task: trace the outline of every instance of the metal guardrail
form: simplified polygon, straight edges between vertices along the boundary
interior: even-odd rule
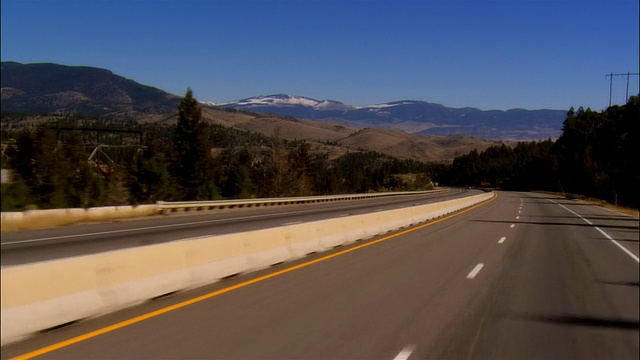
[[[182,211],[192,211],[250,207],[299,204],[362,199],[387,196],[392,196],[424,194],[442,190],[432,190],[428,191],[398,192],[359,194],[302,197],[250,199],[211,201],[169,202],[160,201],[152,205],[126,206],[112,206],[92,208],[33,210],[21,212],[0,212],[0,230],[3,232],[51,227],[89,221],[108,221],[116,219],[137,217],[158,214],[165,214]]]
[[[430,190],[428,191],[417,191],[397,192],[377,193],[338,195],[324,196],[294,197],[282,198],[268,198],[212,201],[195,201],[171,202],[157,201],[156,206],[160,213],[168,213],[180,211],[194,211],[233,208],[284,205],[339,201],[364,199],[380,197],[423,194],[435,192],[443,190]]]

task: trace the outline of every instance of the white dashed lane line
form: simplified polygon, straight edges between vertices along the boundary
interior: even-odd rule
[[[466,278],[469,279],[474,279],[476,276],[484,266],[484,265],[485,264],[481,263],[477,265],[476,266],[476,267],[468,274]]]
[[[406,345],[396,356],[393,360],[407,360],[411,354],[412,354],[415,349],[415,345]]]

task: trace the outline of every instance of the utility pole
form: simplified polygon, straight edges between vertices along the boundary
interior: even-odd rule
[[[628,100],[629,96],[628,97],[629,87],[629,80],[630,76],[637,76],[640,74],[638,73],[632,73],[629,72],[625,73],[611,73],[604,76],[608,77],[610,81],[609,103],[609,108],[612,104],[612,93],[613,77],[616,76],[626,76],[626,83],[625,104]]]

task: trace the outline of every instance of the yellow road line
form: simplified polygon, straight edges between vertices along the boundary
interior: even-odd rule
[[[413,232],[449,219],[472,210],[497,199],[498,195],[496,193],[493,198],[451,215],[375,240],[316,259],[281,270],[262,276],[234,285],[188,300],[154,311],[84,334],[13,358],[12,360],[21,360],[30,359],[98,336],[137,323],[193,304],[259,282],[290,272],[345,254],[409,233]]]

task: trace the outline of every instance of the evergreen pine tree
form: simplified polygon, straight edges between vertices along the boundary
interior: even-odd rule
[[[175,160],[173,168],[173,174],[180,188],[183,200],[201,200],[206,197],[208,185],[211,181],[210,176],[212,165],[210,152],[211,146],[209,139],[209,133],[207,125],[202,119],[201,110],[197,101],[193,96],[192,90],[189,88],[179,106],[177,124],[174,135],[174,148]]]

